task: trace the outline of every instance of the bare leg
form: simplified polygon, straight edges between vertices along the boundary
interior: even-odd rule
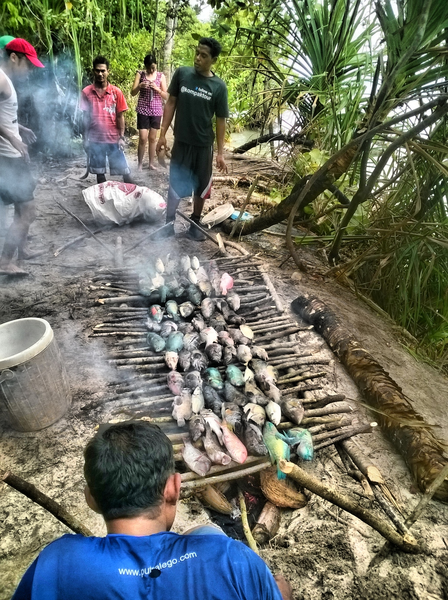
[[[15,208],[14,219],[6,235],[2,255],[0,259],[0,271],[3,273],[22,274],[27,272],[21,269],[12,263],[13,258],[17,249],[19,258],[26,258],[29,254],[26,248],[27,237],[31,223],[34,221],[36,215],[35,208],[35,201],[15,204]]]
[[[146,129],[139,129],[139,133],[138,154],[138,170],[141,171],[142,169],[143,160],[145,152],[146,145],[148,138],[148,130]]]
[[[148,142],[149,162],[149,168],[152,170],[157,170],[155,163],[157,136],[157,131],[159,130],[154,129],[150,129],[149,134]]]
[[[202,213],[205,202],[205,199],[200,196],[198,196],[194,195],[193,202],[193,211],[192,216],[195,217],[200,218]]]

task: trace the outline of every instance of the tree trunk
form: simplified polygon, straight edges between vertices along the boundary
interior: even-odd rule
[[[294,186],[288,197],[283,200],[280,204],[268,210],[256,218],[250,221],[245,221],[241,223],[237,230],[237,235],[246,235],[260,231],[280,222],[288,218],[289,214],[310,176],[307,176],[300,179]],[[336,160],[324,176],[318,179],[312,186],[301,204],[300,210],[309,204],[329,187],[347,171],[359,146],[352,145],[338,160]],[[229,234],[234,222],[229,223],[225,222],[221,225],[225,232]]]
[[[165,38],[162,53],[162,69],[167,81],[168,85],[171,78],[171,57],[176,29],[177,27],[177,18],[175,15],[175,4],[174,0],[169,0],[167,3],[166,30]]]
[[[301,295],[291,303],[291,308],[305,320],[314,325],[315,329],[322,335],[336,355],[340,359],[359,388],[369,405],[374,409],[375,419],[381,427],[384,433],[400,452],[409,468],[413,477],[421,491],[425,492],[448,461],[444,456],[445,446],[434,434],[421,415],[416,412],[399,387],[384,370],[381,366],[355,339],[334,313],[325,304],[315,297],[308,295]],[[448,480],[446,479],[433,496],[437,499],[448,502]]]

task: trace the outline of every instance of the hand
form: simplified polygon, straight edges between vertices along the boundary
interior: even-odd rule
[[[36,136],[32,130],[23,126],[20,126],[19,131],[22,141],[28,145],[35,143],[37,141],[37,137]]]
[[[145,89],[149,87],[150,87],[150,81],[149,83],[146,79],[139,84],[139,89]]]
[[[284,600],[293,600],[293,591],[291,585],[284,577],[282,573],[278,573],[273,576],[276,582],[283,599]]]
[[[219,171],[223,173],[228,173],[228,169],[225,161],[223,156],[224,155],[218,154],[216,158],[216,165]]]
[[[158,154],[162,149],[163,148],[167,149],[166,143],[166,139],[164,135],[160,135],[157,142],[156,147],[156,153]]]
[[[18,151],[25,160],[26,162],[30,162],[30,160],[28,152],[28,146],[16,137],[12,137],[10,140],[11,145]]]
[[[121,138],[118,141],[118,147],[123,151],[125,147],[126,143],[125,145],[125,140]]]
[[[83,139],[83,147],[85,152],[88,153],[89,147],[89,140],[87,139]]]

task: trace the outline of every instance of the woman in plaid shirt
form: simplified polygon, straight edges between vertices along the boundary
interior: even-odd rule
[[[137,109],[137,127],[139,131],[138,158],[138,170],[142,170],[143,157],[145,152],[147,142],[148,142],[149,160],[149,169],[156,170],[155,162],[155,152],[157,136],[157,132],[160,128],[161,120],[163,112],[163,104],[168,98],[166,79],[163,73],[157,71],[157,62],[154,55],[148,54],[144,60],[145,70],[141,71],[137,71],[131,93],[133,96],[139,94]]]

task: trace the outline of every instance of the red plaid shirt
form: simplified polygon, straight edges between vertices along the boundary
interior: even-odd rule
[[[127,103],[121,90],[115,86],[109,84],[101,97],[93,84],[84,88],[81,93],[80,104],[80,109],[90,113],[90,125],[88,135],[89,141],[100,143],[115,143],[119,140],[120,134],[117,128],[117,122],[116,115],[128,109]]]

